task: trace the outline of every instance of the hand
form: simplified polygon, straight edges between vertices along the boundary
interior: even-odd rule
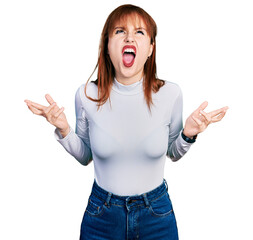
[[[33,102],[29,100],[25,100],[26,103],[28,107],[34,114],[42,116],[46,118],[48,122],[55,126],[57,128],[58,128],[62,136],[63,137],[64,137],[69,133],[70,129],[66,117],[64,113],[64,108],[59,108],[52,98],[49,94],[46,94],[45,97],[48,102],[50,105],[47,107]]]
[[[198,109],[197,109],[187,118],[184,129],[184,133],[187,137],[192,138],[193,136],[198,134],[202,132],[207,128],[209,124],[217,122],[221,120],[225,115],[228,108],[227,106],[214,111],[207,113],[203,110],[207,107],[208,103],[208,102],[205,101],[200,105]]]

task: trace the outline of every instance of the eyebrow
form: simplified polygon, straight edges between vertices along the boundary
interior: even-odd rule
[[[138,30],[143,30],[147,31],[148,30],[143,27],[139,27],[135,29]]]
[[[114,30],[119,29],[124,29],[125,31],[126,28],[122,26],[118,26],[114,28]],[[137,30],[143,30],[148,31],[144,28],[142,27],[138,27],[134,29]]]
[[[125,27],[122,27],[118,26],[114,28],[114,30],[119,29],[125,29]]]

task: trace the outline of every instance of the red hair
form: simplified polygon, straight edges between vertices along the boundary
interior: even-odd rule
[[[98,109],[106,102],[109,97],[110,100],[110,93],[115,75],[114,67],[108,54],[108,43],[109,37],[117,23],[121,22],[126,23],[126,20],[136,21],[139,17],[145,23],[147,30],[149,36],[153,45],[153,51],[151,56],[149,57],[144,65],[144,82],[143,87],[145,99],[149,109],[150,110],[152,102],[152,92],[158,92],[160,88],[164,85],[165,81],[157,79],[156,70],[156,43],[155,39],[157,32],[157,27],[155,22],[151,16],[145,11],[141,8],[130,4],[125,4],[127,5],[122,5],[115,9],[108,17],[103,28],[100,41],[99,50],[99,54],[97,63],[94,70],[85,85],[85,93],[86,97],[93,101],[97,102]],[[97,79],[96,81],[92,81],[98,86],[98,99],[94,99],[88,96],[87,97],[86,88],[88,83],[96,68],[98,68]]]

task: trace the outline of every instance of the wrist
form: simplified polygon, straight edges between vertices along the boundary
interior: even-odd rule
[[[192,135],[188,135],[186,131],[186,135],[184,130],[184,128],[181,134],[182,138],[187,142],[190,143],[194,143],[196,141],[197,135],[193,135],[192,137]]]
[[[188,131],[183,128],[183,131],[182,132],[184,135],[185,136],[188,138],[193,139],[193,138],[195,135],[190,134]]]
[[[63,138],[67,136],[70,131],[70,127],[68,126],[67,128],[61,129],[58,128],[60,134],[61,134]]]

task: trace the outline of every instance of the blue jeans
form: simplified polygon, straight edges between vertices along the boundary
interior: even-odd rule
[[[81,231],[80,240],[134,240],[138,239],[143,240],[178,240],[178,233],[176,221],[171,201],[168,192],[167,182],[163,178],[163,183],[156,188],[140,195],[122,196],[115,195],[101,188],[94,179],[92,190],[87,203],[81,226]]]

